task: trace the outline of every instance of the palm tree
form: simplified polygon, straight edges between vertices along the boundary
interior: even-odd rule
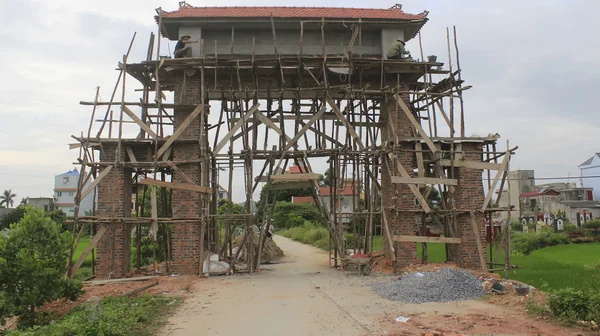
[[[0,196],[0,205],[6,205],[7,208],[9,208],[13,206],[14,204],[14,199],[17,195],[12,193],[12,189],[10,190],[5,190],[3,194],[1,195]]]
[[[27,205],[29,200],[29,197],[26,197],[22,198],[22,199],[20,204],[23,205]]]

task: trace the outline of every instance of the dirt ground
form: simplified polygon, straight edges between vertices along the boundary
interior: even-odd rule
[[[337,271],[328,267],[327,252],[277,236],[276,241],[286,254],[281,263],[263,266],[263,270],[258,274],[201,279],[196,283],[192,293],[160,333],[165,336],[206,335],[233,335],[238,334],[267,336],[272,335],[342,335],[346,336],[383,335],[428,335],[433,332],[443,335],[587,335],[582,328],[566,328],[540,319],[528,318],[523,305],[513,300],[493,298],[447,303],[407,304],[389,301],[376,295],[370,287],[373,283],[389,279],[390,275],[375,273],[368,277]],[[404,316],[410,319],[405,323],[395,322],[397,316]]]

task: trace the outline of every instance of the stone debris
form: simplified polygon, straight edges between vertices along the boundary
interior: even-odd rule
[[[399,301],[409,303],[442,302],[446,302],[475,299],[480,297],[486,293],[483,289],[482,282],[479,278],[465,271],[452,268],[445,268],[432,272],[423,272],[418,275],[414,273],[403,274],[400,278],[392,281],[377,283],[373,286],[373,290],[379,295],[392,301]]]

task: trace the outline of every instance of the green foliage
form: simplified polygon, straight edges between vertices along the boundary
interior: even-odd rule
[[[231,214],[242,214],[246,213],[246,209],[240,205],[224,199],[218,202],[222,205],[220,205],[217,211],[219,215],[227,215],[229,207],[231,204]],[[242,217],[236,216],[238,217],[231,217],[231,226],[235,228],[235,227],[244,226],[246,225],[246,220]],[[225,224],[227,219],[221,218],[219,220],[220,223]]]
[[[325,250],[329,249],[329,234],[328,230],[318,225],[309,222],[305,222],[302,226],[296,226],[289,229],[278,232],[278,234],[296,241],[311,245]]]
[[[600,220],[595,219],[597,220],[592,220],[585,223],[584,223],[583,227],[586,228],[591,228],[596,230],[600,229]]]
[[[563,230],[566,234],[567,233],[581,232],[581,231],[576,225],[570,224],[566,224],[568,225],[564,225]]]
[[[141,236],[140,243],[140,266],[152,265],[154,260],[153,243],[153,237],[150,225],[142,225],[140,232]],[[164,225],[159,225],[157,233],[157,241],[155,245],[156,253],[156,261],[159,263],[165,261],[165,248],[164,241],[166,233]],[[137,267],[137,250],[136,233],[132,237],[131,263],[132,267]],[[167,224],[167,228],[172,234],[172,226]]]
[[[15,199],[17,195],[13,193],[12,194],[12,189],[8,190],[5,190],[1,196],[0,194],[0,206],[5,206],[8,208],[12,207],[14,204],[14,199]]]
[[[305,224],[304,221],[315,222],[321,222],[321,215],[314,203],[301,203],[297,204],[281,201],[283,202],[277,202],[273,214],[274,226],[278,228],[289,228]],[[303,220],[299,219],[298,217],[302,218]]]
[[[582,321],[599,321],[600,317],[600,292],[596,291],[584,291],[579,289],[569,288],[562,288],[564,289],[552,290],[548,297],[548,305],[551,312],[554,316],[569,322]]]
[[[513,252],[517,252],[526,256],[530,254],[534,251],[545,247],[565,244],[569,244],[570,242],[568,235],[564,233],[543,232],[533,232],[513,233],[511,236]]]
[[[66,278],[65,273],[72,237],[70,233],[62,231],[60,226],[47,217],[43,211],[28,208],[23,219],[16,224],[12,224],[5,234],[0,234],[0,291],[3,297],[0,309],[0,318],[6,317],[10,314],[22,315],[22,321],[26,324],[33,324],[35,320],[35,308],[44,304],[60,298],[76,299],[81,291],[81,282]]]
[[[22,205],[16,208],[16,209],[5,216],[0,222],[0,231],[6,228],[10,227],[11,224],[13,224],[17,223],[24,217],[25,213],[27,207]]]
[[[523,231],[523,226],[521,222],[519,221],[512,221],[510,224],[511,231],[515,231],[519,232]]]
[[[156,188],[156,192],[157,212],[158,217],[171,217],[172,210],[171,203],[171,188],[165,188],[165,194],[161,193],[161,188]],[[151,217],[151,192],[153,188],[150,187],[145,189],[143,193],[138,194],[138,203],[143,209],[139,216],[142,217]],[[163,198],[165,198],[166,204],[165,210],[163,208]]]
[[[160,296],[142,295],[136,298],[120,297],[109,297],[103,300],[101,309],[102,313],[99,320],[95,320],[92,316],[93,312],[87,311],[81,307],[75,309],[63,318],[48,325],[35,327],[27,330],[22,330],[8,333],[7,336],[41,336],[50,335],[73,336],[93,336],[97,335],[110,336],[143,335],[150,335],[159,328],[161,323],[177,304],[169,304],[173,299]]]

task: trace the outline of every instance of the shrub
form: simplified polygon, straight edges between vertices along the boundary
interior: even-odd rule
[[[523,231],[523,226],[521,222],[519,221],[512,221],[510,225],[512,231],[520,232]]]
[[[566,233],[579,232],[581,232],[580,227],[579,229],[576,225],[570,224],[566,224],[568,225],[564,225],[563,231]]]
[[[511,237],[513,251],[520,253],[526,256],[530,254],[534,251],[545,247],[566,244],[570,244],[569,236],[564,233],[545,232],[514,233]]]
[[[315,204],[311,203],[307,203],[293,204],[295,203],[281,201],[276,203],[272,218],[273,218],[275,227],[280,228],[289,228],[304,225],[304,221],[317,222],[321,222],[321,216]],[[302,218],[301,220],[296,217]]]
[[[2,295],[0,303],[0,318],[4,318],[11,314],[20,315],[22,324],[31,325],[35,323],[35,308],[60,298],[67,298],[74,300],[80,294],[82,285],[80,281],[67,278],[65,274],[72,239],[72,235],[68,232],[61,232],[61,226],[55,223],[40,210],[28,208],[23,218],[16,224],[12,224],[6,234],[0,234],[0,291]]]
[[[574,322],[575,321],[598,321],[600,318],[600,293],[596,292],[579,290],[571,288],[564,288],[557,290],[551,291],[548,297],[548,303],[550,311],[554,316],[566,321]]]

